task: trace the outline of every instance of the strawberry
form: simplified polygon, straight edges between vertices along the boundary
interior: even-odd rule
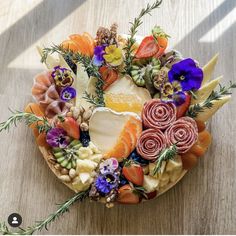
[[[181,105],[177,107],[177,119],[183,116],[184,116],[188,109],[190,105],[191,100],[191,96],[190,95],[186,93],[186,98],[185,102]]]
[[[129,162],[126,162],[122,170],[122,173],[126,179],[136,185],[142,186],[143,184],[144,179],[144,175],[143,170],[141,166],[137,164],[134,164],[128,161]]]
[[[141,43],[137,50],[136,55],[135,53],[135,58],[139,59],[152,57],[153,56],[158,52],[159,48],[159,47],[156,41],[153,36],[148,36],[144,38]]]
[[[104,80],[103,90],[105,90],[114,82],[118,79],[118,75],[117,71],[111,68],[106,66],[101,66],[103,67],[100,67],[99,71],[103,80]]]
[[[58,122],[57,127],[60,128],[64,129],[67,132],[68,136],[69,136],[75,139],[79,139],[80,137],[80,131],[79,126],[75,120],[71,117],[58,117],[60,121]]]
[[[138,194],[136,194],[134,189],[128,184],[125,185],[118,189],[118,197],[117,201],[120,203],[127,204],[136,204],[140,202],[140,198]]]

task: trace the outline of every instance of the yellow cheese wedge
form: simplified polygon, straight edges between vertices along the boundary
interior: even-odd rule
[[[94,144],[102,153],[105,158],[116,157],[119,161],[125,158],[132,152],[136,145],[137,140],[142,131],[142,123],[140,117],[134,113],[130,112],[123,112],[121,113],[115,112],[107,108],[98,108],[94,110],[94,111],[90,119],[89,132],[91,140]]]
[[[215,89],[220,82],[220,80],[224,77],[222,76],[221,76],[217,78],[204,85],[195,93],[197,98],[197,99],[192,98],[191,101],[191,105],[200,103],[206,100],[214,89]]]
[[[54,67],[59,65],[60,63],[59,59],[57,59],[51,55],[49,54],[47,57],[45,64],[47,68],[48,70],[49,68],[49,70],[54,68]],[[43,50],[40,46],[36,46],[38,52],[41,57],[43,56]]]
[[[214,71],[215,66],[218,60],[219,54],[218,52],[202,69],[203,69],[203,73],[204,77],[203,78],[202,85],[206,84],[212,77],[212,75]]]
[[[231,95],[226,95],[228,96],[223,96],[220,100],[216,100],[212,102],[213,104],[213,105],[210,109],[206,109],[202,112],[198,113],[197,117],[195,118],[198,120],[204,121],[205,122],[211,118],[217,111],[220,108],[225,104],[231,99]]]
[[[76,97],[76,106],[82,106],[86,109],[90,106],[92,105],[86,101],[83,97],[84,97],[84,94],[88,86],[89,80],[88,74],[87,73],[84,68],[84,67],[81,63],[77,63],[77,70],[76,83],[75,85],[77,94]]]

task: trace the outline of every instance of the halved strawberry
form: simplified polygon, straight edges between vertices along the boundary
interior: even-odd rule
[[[134,189],[128,184],[125,185],[118,189],[118,197],[117,201],[120,203],[127,204],[136,204],[140,202],[140,198],[138,194],[136,194]]]
[[[144,175],[142,167],[140,165],[131,163],[130,161],[127,161],[124,166],[122,170],[122,174],[124,175],[127,180],[134,184],[141,186],[143,185],[144,177]]]
[[[106,66],[101,66],[103,67],[100,67],[99,71],[103,80],[104,80],[103,90],[105,90],[114,82],[118,79],[118,75],[117,71],[111,68]]]
[[[64,129],[67,132],[68,136],[69,136],[75,139],[79,139],[80,137],[80,131],[79,126],[75,120],[71,117],[67,117],[63,118],[64,117],[59,117],[60,122],[57,125],[57,127]]]
[[[177,119],[183,116],[184,116],[188,109],[190,105],[191,101],[191,97],[190,95],[186,93],[186,98],[185,102],[181,105],[177,107]]]
[[[152,57],[153,56],[158,52],[159,48],[159,47],[156,41],[153,36],[148,36],[144,38],[141,43],[135,54],[135,58],[139,59]]]

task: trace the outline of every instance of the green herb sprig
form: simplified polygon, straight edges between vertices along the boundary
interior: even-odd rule
[[[25,112],[15,111],[9,110],[12,112],[12,116],[11,116],[5,121],[0,123],[0,132],[2,132],[4,130],[10,131],[9,130],[12,125],[17,126],[17,123],[22,121],[25,122],[26,125],[31,125],[35,123],[37,123],[37,127],[40,133],[45,131],[46,133],[51,127],[46,118],[44,117],[39,117],[34,114]]]
[[[130,36],[127,40],[127,44],[125,48],[124,47],[125,53],[125,66],[124,73],[130,75],[132,67],[132,63],[134,59],[133,52],[133,47],[136,41],[135,38],[135,36],[140,25],[142,25],[142,19],[145,15],[149,14],[150,16],[151,11],[159,7],[162,2],[162,0],[156,0],[152,5],[148,4],[147,4],[146,8],[142,9],[139,15],[134,20],[134,22],[130,22],[131,26],[130,30],[129,31]]]
[[[48,226],[57,219],[69,210],[70,206],[74,204],[75,202],[84,200],[88,195],[89,190],[78,193],[68,200],[62,204],[59,204],[59,206],[57,210],[53,213],[48,216],[45,220],[39,221],[36,222],[35,225],[27,227],[28,228],[22,229],[24,228],[19,228],[19,230],[15,232],[10,231],[6,225],[5,222],[1,223],[0,224],[0,233],[4,234],[5,235],[30,235],[37,231],[42,231],[40,230],[44,229],[48,230]]]
[[[209,96],[204,102],[200,104],[196,104],[190,107],[187,113],[187,116],[189,116],[193,118],[196,118],[198,114],[198,113],[202,112],[206,109],[208,109],[212,108],[213,104],[213,101],[220,100],[223,96],[227,95],[231,95],[232,94],[231,89],[236,88],[236,83],[232,83],[232,81],[230,81],[230,83],[229,87],[224,86],[220,85],[219,86],[219,91],[212,91],[212,92]]]
[[[171,146],[163,150],[160,154],[157,161],[156,160],[156,165],[153,171],[153,175],[155,175],[160,171],[162,164],[163,161],[171,160],[172,159],[176,156],[177,152],[177,150],[176,145],[171,145]]]

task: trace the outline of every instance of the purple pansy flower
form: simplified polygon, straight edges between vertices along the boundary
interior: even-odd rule
[[[48,131],[46,138],[47,143],[52,147],[57,147],[64,148],[68,146],[70,139],[67,135],[66,131],[60,128],[52,128],[52,129]]]
[[[198,89],[202,86],[201,85],[203,78],[203,70],[198,67],[197,67],[195,61],[190,58],[186,59],[185,59],[173,65],[171,69],[168,73],[169,80],[170,82],[179,81],[181,85],[183,91],[197,90]]]
[[[119,163],[118,163],[117,159],[113,158],[110,158],[106,160],[101,163],[99,167],[99,172],[100,170],[101,174],[104,174],[108,172],[114,172],[119,167]]]
[[[74,80],[74,79],[72,75],[72,71],[66,68],[61,67],[59,66],[55,66],[51,74],[52,78],[53,78],[56,85],[60,87],[64,87],[71,86]]]
[[[107,172],[104,174],[102,174],[98,176],[95,182],[95,186],[99,192],[103,195],[107,195],[111,190],[117,188],[119,184],[119,178],[116,173],[112,172]]]
[[[66,102],[76,97],[76,90],[72,87],[68,87],[64,88],[60,93],[60,96],[61,100],[65,101]]]
[[[96,46],[94,50],[93,64],[97,66],[101,66],[102,65],[104,61],[104,57],[103,56],[105,53],[105,49],[106,45],[99,45],[101,46]]]

